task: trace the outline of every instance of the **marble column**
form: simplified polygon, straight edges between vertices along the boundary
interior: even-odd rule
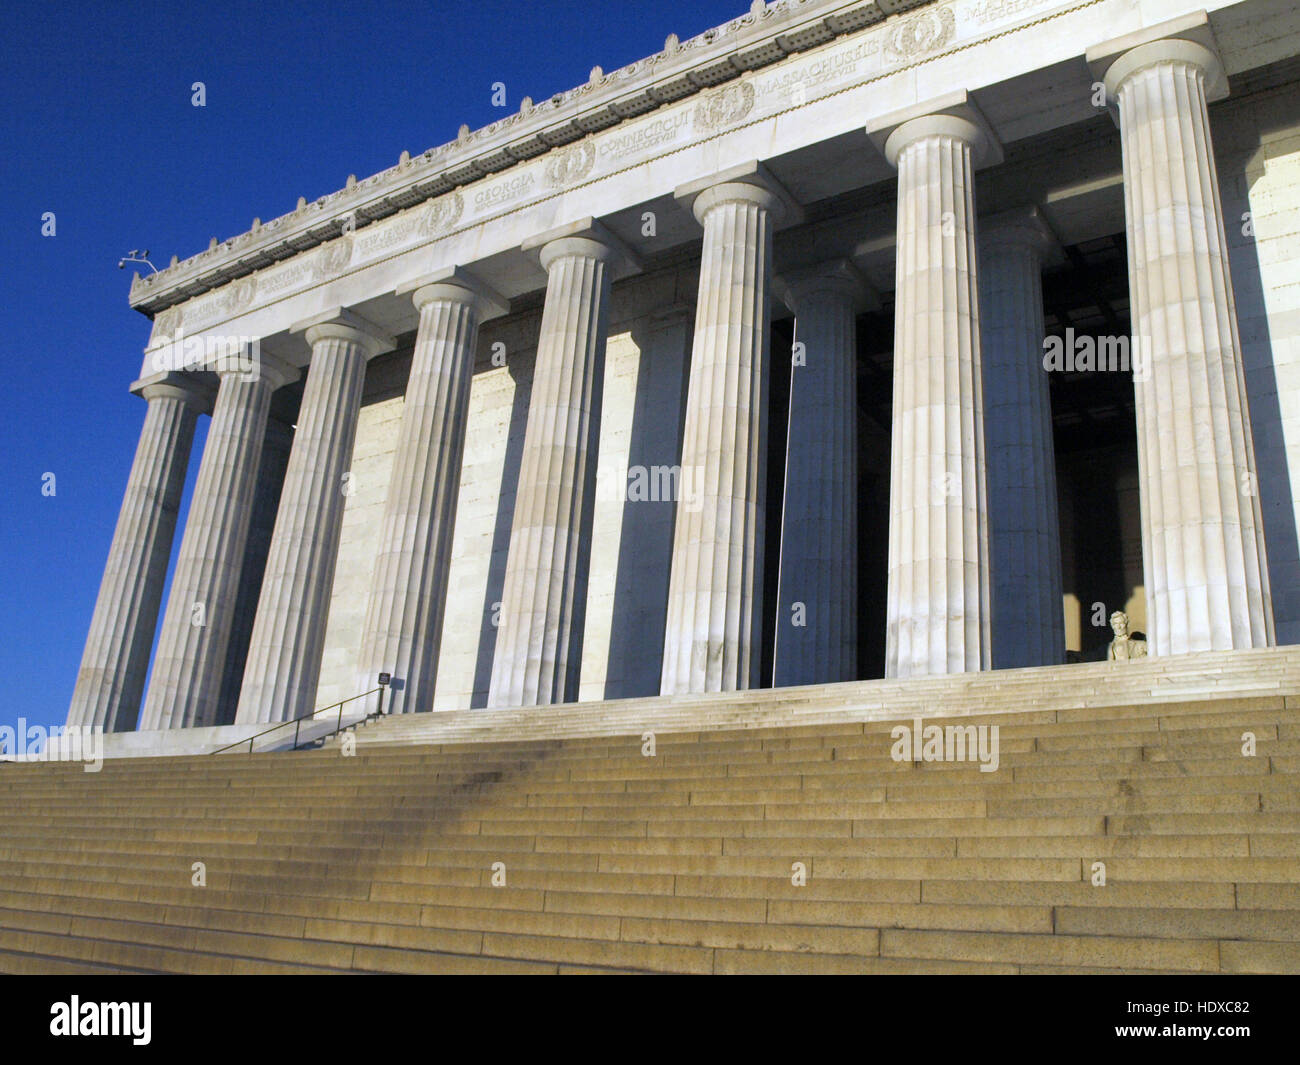
[[[856,312],[867,290],[864,282],[849,262],[839,260],[782,277],[784,302],[795,312],[795,353],[792,360],[773,685],[779,687],[856,679],[857,645],[858,480],[857,443]]]
[[[888,567],[886,675],[893,677],[973,671],[990,668],[991,598],[978,279],[973,175],[977,156],[988,156],[992,139],[971,106],[963,103],[939,114],[919,107],[872,133],[882,137],[885,155],[898,169],[896,289]]]
[[[236,723],[274,722],[306,716],[313,710],[346,495],[345,475],[349,472],[367,360],[394,347],[392,338],[371,323],[346,310],[334,310],[293,327],[311,346],[311,357],[264,575],[236,713]]]
[[[294,433],[290,424],[276,417],[275,402],[267,422],[238,590],[227,651],[216,722],[222,725],[234,722],[260,592]]]
[[[172,374],[164,382],[145,385],[140,391],[148,406],[102,579],[67,719],[68,726],[99,726],[107,732],[131,730],[135,726],[146,677],[197,418],[210,402],[209,389],[199,385],[196,375]]]
[[[1227,94],[1225,75],[1206,25],[1191,33],[1202,39],[1123,40],[1089,50],[1088,58],[1118,105],[1122,141],[1131,300],[1143,550],[1145,562],[1149,649],[1154,655],[1266,646],[1274,643],[1274,627],[1252,435],[1207,102]]]
[[[608,313],[614,245],[597,230],[581,234],[546,241],[538,251],[548,278],[514,510],[488,704],[493,707],[553,704],[577,699],[585,608]]]
[[[445,604],[479,324],[486,310],[504,311],[504,303],[462,271],[451,271],[400,291],[411,292],[420,320],[370,590],[358,670],[357,691],[367,690],[381,671],[391,673],[389,713],[431,711]]]
[[[140,724],[142,730],[216,725],[221,685],[236,602],[272,392],[298,377],[298,370],[264,354],[251,364],[233,362],[217,368],[220,383],[172,580]]]
[[[677,191],[678,202],[687,202],[704,231],[682,453],[661,682],[662,694],[749,689],[758,685],[760,674],[762,579],[770,343],[770,284],[773,230],[788,203],[769,179],[758,173],[744,180],[727,180]]]
[[[1043,256],[1055,240],[1034,207],[979,220],[979,279],[987,467],[994,620],[992,659],[994,668],[1013,668],[1063,663],[1065,647],[1061,560],[1053,433],[1048,374],[1043,365],[1045,331],[1041,279]]]

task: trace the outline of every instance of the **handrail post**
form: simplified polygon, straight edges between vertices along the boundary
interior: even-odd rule
[[[294,749],[296,750],[298,746],[300,734],[300,725],[302,718],[297,718],[295,726],[295,736]]]

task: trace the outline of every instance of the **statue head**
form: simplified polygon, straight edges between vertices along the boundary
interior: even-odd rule
[[[1127,637],[1129,629],[1129,618],[1125,612],[1117,610],[1111,614],[1109,620],[1111,628],[1117,637]]]

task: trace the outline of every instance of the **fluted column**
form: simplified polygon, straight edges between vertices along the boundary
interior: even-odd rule
[[[313,711],[345,501],[344,475],[350,465],[367,360],[393,347],[392,337],[348,311],[335,311],[294,327],[311,345],[311,358],[262,585],[236,715],[237,723],[291,720]]]
[[[888,135],[883,150],[898,170],[897,251],[887,617],[886,675],[900,676],[974,671],[989,668],[991,623],[988,519],[973,175],[975,151],[985,151],[986,133],[970,116],[934,113],[904,120]]]
[[[144,386],[141,390],[148,406],[96,602],[67,719],[68,726],[98,726],[107,731],[127,731],[136,725],[198,415],[210,399],[193,375],[173,374],[164,382]]]
[[[460,273],[414,288],[413,299],[421,318],[407,386],[396,453],[381,528],[379,550],[371,583],[357,679],[358,691],[371,687],[380,671],[392,674],[390,713],[431,711],[443,621],[478,329],[484,310],[493,302],[485,290]]]
[[[769,368],[770,283],[773,228],[785,205],[769,184],[725,180],[696,194],[690,206],[704,230],[680,477],[695,490],[678,494],[661,685],[662,694],[749,689],[759,684]]]
[[[1163,39],[1120,50],[1104,47],[1088,51],[1095,70],[1104,63],[1106,91],[1118,102],[1123,158],[1135,376],[1143,551],[1145,563],[1149,648],[1154,655],[1264,646],[1274,643],[1273,618],[1252,436],[1219,190],[1206,99],[1226,95],[1226,78],[1216,52],[1193,40]]]
[[[216,723],[222,725],[234,722],[259,596],[294,433],[291,425],[276,417],[274,410],[267,421],[242,566],[240,582],[227,650]]]
[[[863,282],[848,262],[830,263],[783,278],[786,302],[795,313],[796,356],[792,365],[774,669],[775,687],[856,679],[858,535],[856,349],[856,307],[864,292]]]
[[[221,684],[240,579],[267,419],[273,391],[299,376],[296,370],[266,355],[254,363],[217,367],[220,384],[179,551],[140,724],[141,729],[177,728],[216,724]]]
[[[1054,449],[1048,375],[1043,366],[1044,319],[1041,280],[1042,259],[1052,237],[1034,208],[981,220],[979,277],[991,555],[993,579],[993,666],[1000,669],[1063,663],[1064,659],[1064,617]]]
[[[492,706],[543,705],[577,700],[585,606],[610,284],[611,243],[588,236],[569,236],[546,242],[539,251],[548,279],[518,482],[488,705]]]

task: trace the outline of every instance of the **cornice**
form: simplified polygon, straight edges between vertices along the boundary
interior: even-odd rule
[[[888,15],[929,4],[935,0],[776,0],[769,4],[755,0],[747,14],[681,43],[670,35],[663,51],[607,74],[595,67],[588,82],[536,104],[525,97],[519,111],[473,132],[463,125],[457,139],[413,157],[404,152],[395,166],[359,181],[351,177],[344,188],[308,203],[302,198],[294,211],[265,223],[255,220],[249,231],[219,243],[214,238],[208,249],[147,277],[134,277],[129,296],[132,307],[150,316],[420,203],[679,100],[884,20]],[[563,153],[557,163],[567,165]]]

